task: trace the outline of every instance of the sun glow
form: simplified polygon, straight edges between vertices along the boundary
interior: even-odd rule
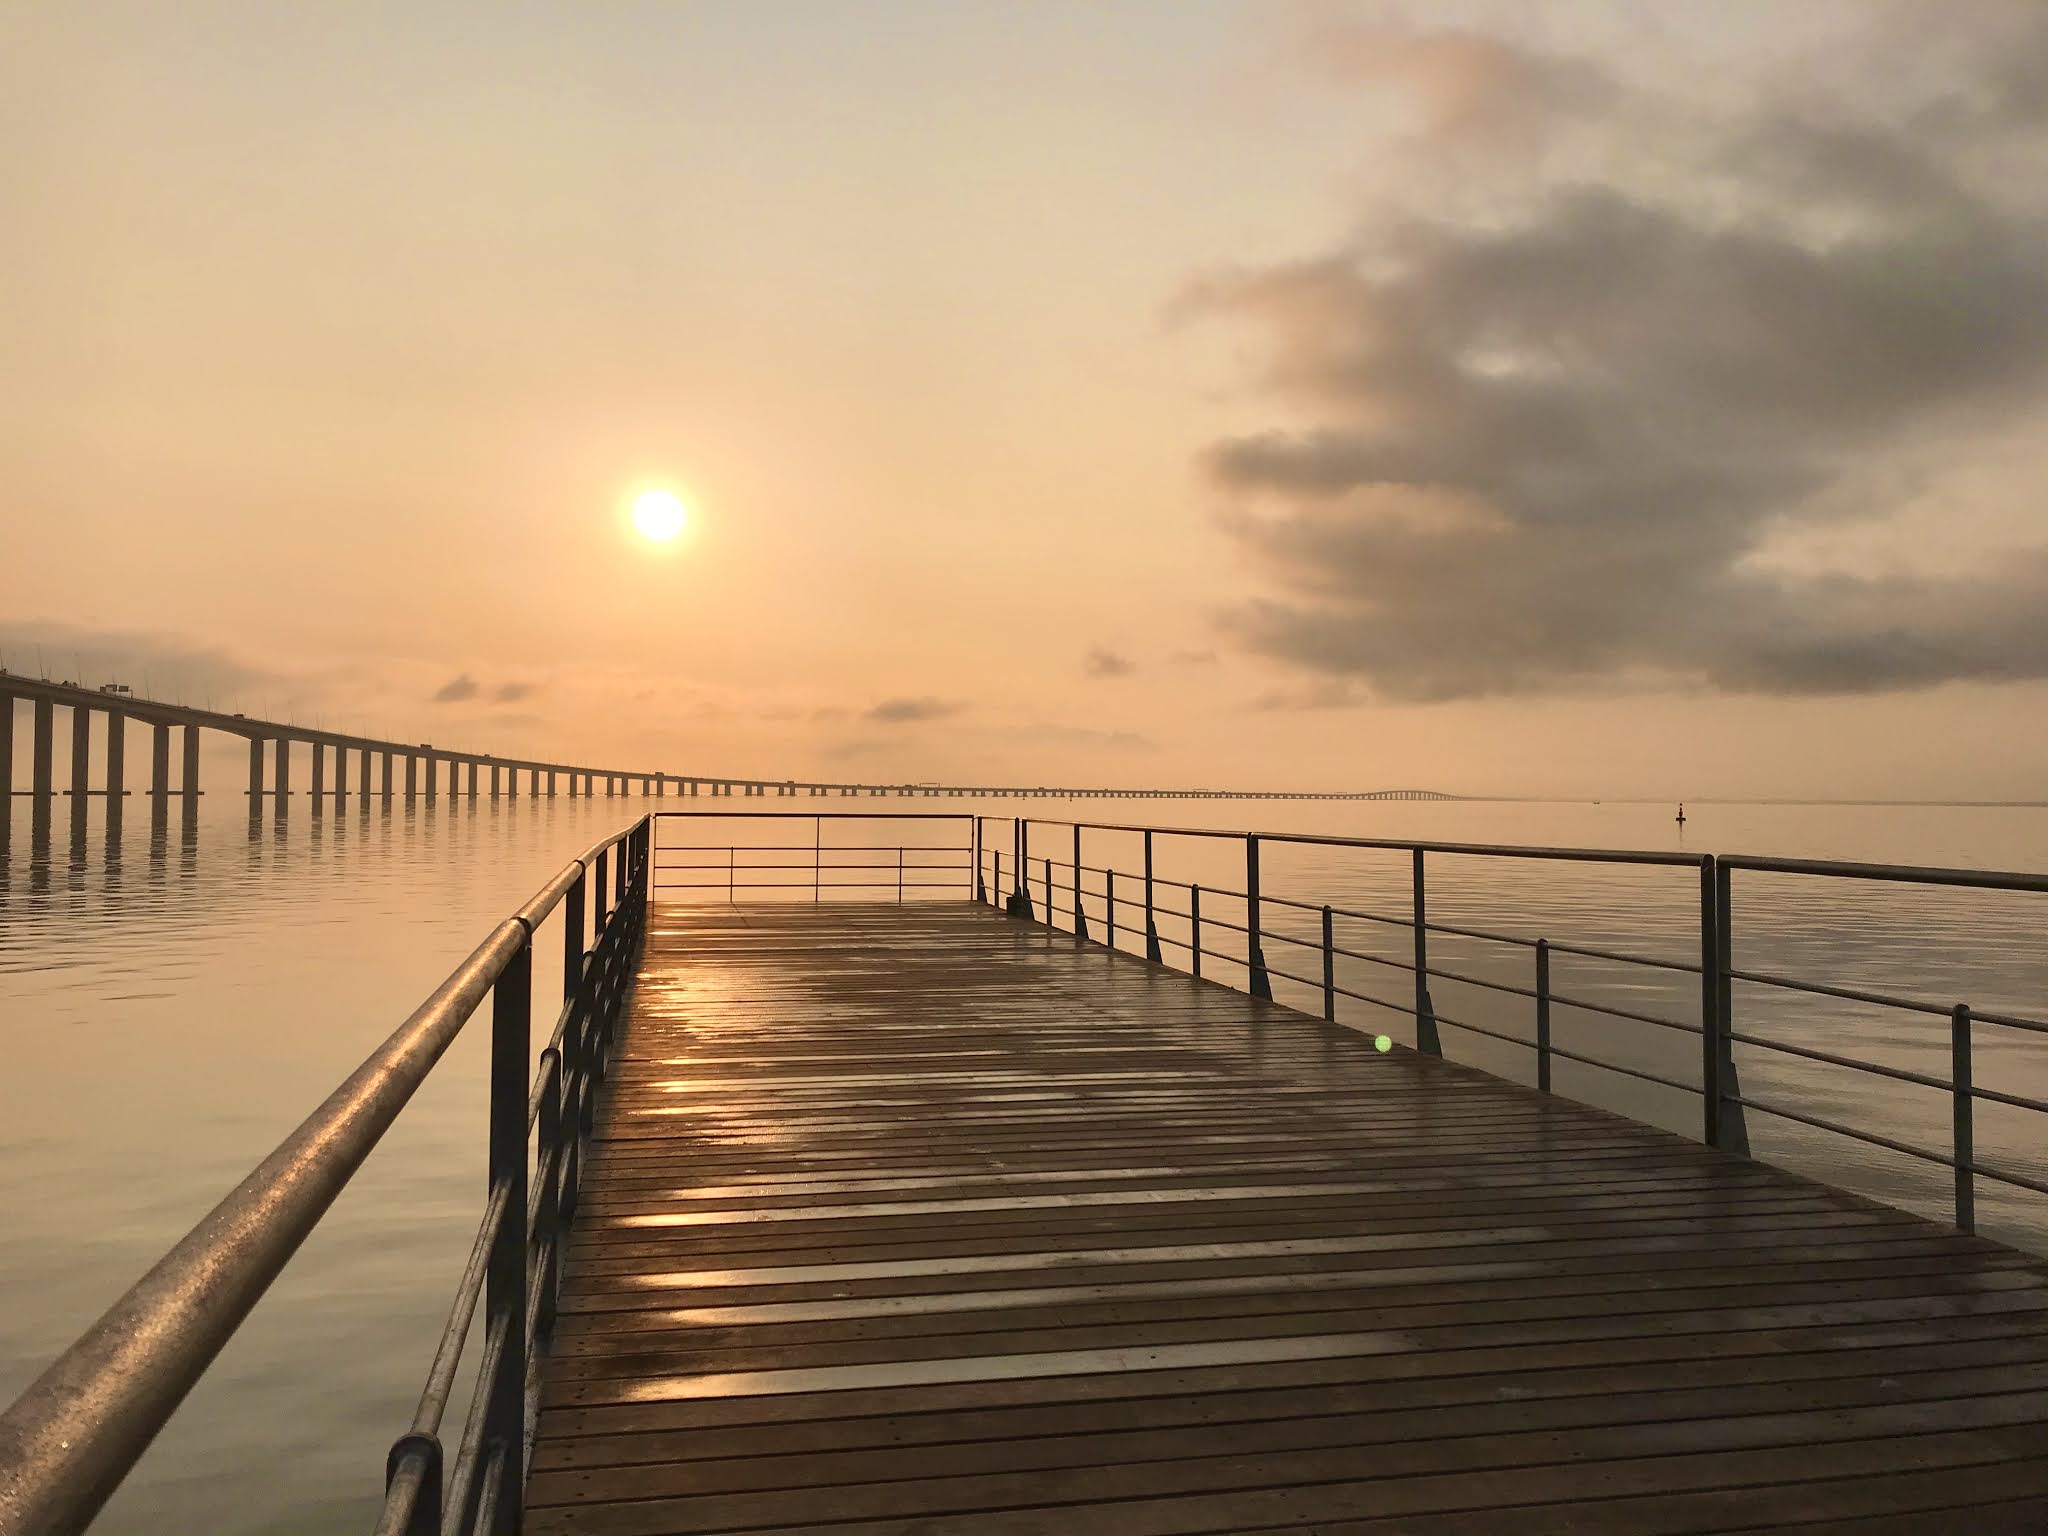
[[[677,538],[683,531],[688,519],[687,511],[680,499],[671,491],[663,488],[649,488],[639,492],[633,499],[631,513],[634,526],[642,536],[652,542],[667,543]]]

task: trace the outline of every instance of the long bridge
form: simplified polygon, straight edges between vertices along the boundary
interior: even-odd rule
[[[535,798],[608,796],[897,797],[1007,799],[1449,800],[1467,798],[1427,789],[1397,788],[1358,791],[958,784],[769,779],[544,761],[369,737],[218,711],[0,671],[0,797],[14,793],[15,701],[30,708],[30,795],[45,808],[59,792],[53,773],[56,709],[68,711],[71,737],[68,793],[76,802],[97,793],[119,800],[126,792],[126,729],[131,720],[152,732],[148,792],[159,807],[172,796],[195,802],[200,790],[200,732],[208,730],[247,740],[250,812],[269,796],[281,810],[293,791],[294,749],[305,749],[306,792],[318,803],[359,798],[437,799],[444,790],[451,797],[521,797]],[[102,773],[95,785],[92,765],[94,736],[101,742]],[[172,765],[173,731],[180,732],[176,782]]]
[[[390,1442],[376,1536],[652,1536],[765,1530],[844,1536],[1172,1536],[1293,1531],[1378,1536],[1747,1532],[2028,1533],[2048,1530],[2048,1265],[1975,1233],[1979,1199],[2048,1194],[2041,1172],[1979,1148],[1975,1106],[2038,1117],[2048,1103],[1976,1079],[1973,1040],[2048,1034],[2048,1019],[1737,965],[1734,889],[1756,878],[1803,882],[1856,910],[1871,882],[2040,900],[2048,876],[1806,861],[1118,827],[930,812],[787,812],[810,889],[790,901],[790,861],[726,866],[736,884],[703,901],[691,873],[733,811],[647,814],[568,864],[475,949],[326,1102],[0,1417],[0,1536],[82,1531],[474,1014],[489,1003],[491,1059],[484,1211],[412,1420]],[[1696,952],[1652,955],[1430,920],[1429,871],[1489,859],[1659,870],[1700,894]],[[1953,1200],[1939,1221],[1835,1190],[1749,1157],[1748,1119],[1796,1122],[1939,1170]],[[1948,1043],[1946,1074],[1907,1069],[1888,1029],[1872,1061],[1758,1033],[1738,1012],[1754,991],[1851,999]],[[1882,1129],[1739,1080],[1733,1046],[1938,1093],[1952,1114],[1933,1144],[1887,1113]],[[1409,862],[1413,902],[1368,912],[1262,882],[1261,850],[1299,842]],[[1692,1097],[1696,1139],[1577,1104],[1551,1087],[1554,1061],[1588,1064]],[[1638,984],[1553,986],[1552,959],[1679,978],[1695,1006],[1658,1009]],[[1448,934],[1531,967],[1517,984],[1447,967],[1429,945]],[[1448,1060],[1444,1040],[1526,1051],[1533,1087]],[[1514,1025],[1441,1010],[1434,989],[1485,986],[1520,1010]],[[1215,886],[1168,877],[1154,854],[1197,839]],[[1553,1007],[1602,1017],[1627,1036],[1552,1035]],[[530,1036],[536,989],[562,1005],[543,1041]]]

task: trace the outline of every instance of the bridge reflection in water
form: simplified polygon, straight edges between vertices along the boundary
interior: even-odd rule
[[[1370,993],[1342,979],[1337,910],[1262,889],[1261,851],[1297,838],[1117,827],[1094,836],[1216,839],[1245,872],[1204,920],[1200,885],[1090,865],[1084,827],[957,817],[767,817],[773,836],[715,834],[738,819],[678,812],[643,820],[570,865],[505,923],[316,1115],[0,1419],[0,1533],[80,1529],[486,996],[492,997],[491,1187],[481,1230],[411,1429],[393,1445],[383,1531],[673,1532],[748,1529],[1029,1532],[1915,1529],[2038,1530],[2048,1510],[2048,1281],[2038,1259],[1971,1235],[1978,1183],[2048,1193],[2033,1174],[1977,1155],[1971,1111],[1980,1100],[2039,1114],[2048,1105],[1972,1081],[1976,1031],[2048,1032],[2042,1021],[1734,966],[1733,881],[1745,873],[2048,893],[2044,877],[1658,854],[1308,838],[1412,859],[1412,909],[1340,915],[1405,929],[1409,957],[1358,956],[1412,973],[1412,995]],[[1440,1058],[1441,1032],[1474,1029],[1434,1007],[1431,933],[1524,942],[1431,921],[1425,899],[1432,862],[1486,857],[1668,866],[1699,888],[1698,962],[1610,955],[1691,974],[1699,1009],[1691,1020],[1608,1006],[1628,1024],[1689,1037],[1701,1140],[1650,1128],[1547,1092],[1552,1004],[1545,957],[1590,949],[1538,939],[1536,984],[1504,987],[1532,1010],[1539,1087],[1523,1087]],[[1951,1169],[1956,1225],[1938,1224],[1795,1177],[1740,1154],[1745,1114],[1803,1116],[1744,1089],[1732,1071],[1737,985],[1856,997],[1947,1018],[1954,1071],[1925,1081],[1954,1105],[1949,1146],[1916,1148],[1874,1128],[1803,1118]],[[567,914],[560,1022],[529,1079],[533,930],[558,907]],[[473,1320],[481,1322],[473,1411],[444,1425]],[[1349,1025],[1407,1013],[1419,1048],[1384,1049]],[[1305,1013],[1270,1000],[1275,980],[1323,1003]],[[1268,922],[1273,907],[1315,914],[1316,930]],[[1193,973],[1232,964],[1242,991]],[[1823,1053],[1840,1070],[1898,1069]]]

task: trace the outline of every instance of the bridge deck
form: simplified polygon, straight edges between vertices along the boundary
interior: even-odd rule
[[[1105,1536],[1274,1530],[1334,1532],[2027,1531],[2048,1529],[2048,1283],[2038,1260],[1619,1119],[1403,1051],[1381,1056],[1350,1032],[965,905],[657,908],[622,1053],[601,1117],[543,1395],[526,1528],[530,1534],[760,1531]]]

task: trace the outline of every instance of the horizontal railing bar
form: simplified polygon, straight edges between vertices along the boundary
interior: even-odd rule
[[[2040,1194],[2048,1195],[2048,1182],[1980,1161],[1971,1162],[1969,1171],[1983,1177]]]
[[[1412,1005],[1391,1002],[1373,995],[1360,992],[1338,985],[1331,988],[1335,993],[1412,1017],[1417,1013]]]
[[[664,820],[689,819],[773,819],[782,818],[808,820],[925,820],[974,821],[978,814],[987,819],[1006,819],[969,811],[857,811],[701,809],[651,810],[650,816]]]
[[[1576,1053],[1553,1043],[1550,1047],[1551,1055],[1670,1088],[1674,1090],[1697,1095],[1702,1091],[1697,1084],[1688,1083],[1646,1071]]]
[[[1856,1070],[1945,1092],[1952,1092],[1954,1085],[1947,1079],[1905,1069],[1892,1067],[1793,1044],[1730,1029],[1726,1031],[1728,1039],[1758,1048]]]
[[[510,1178],[501,1178],[492,1186],[491,1197],[457,1287],[457,1292],[413,1420],[412,1433],[438,1434],[482,1287],[490,1253],[506,1214],[511,1194]]]
[[[1761,1110],[1773,1115],[1875,1145],[1942,1166],[1953,1168],[1957,1164],[1954,1156],[1934,1152],[1870,1132],[1861,1131],[1826,1118],[1790,1109],[1743,1094],[1723,1093],[1723,1101]]]
[[[1996,1090],[1973,1085],[1970,1091],[1973,1097],[2037,1112],[2048,1113],[2048,1102]]]
[[[1340,955],[1390,968],[1412,972],[1416,969],[1413,963],[1351,950],[1347,948],[1332,944],[1331,949],[1333,954]]]
[[[759,845],[713,844],[665,844],[656,850],[658,865],[661,861],[658,856],[663,853],[763,852],[819,853],[827,855],[842,852],[895,852],[940,854],[960,857],[964,862],[972,851],[964,847],[919,845],[860,845],[834,844]]]
[[[1549,994],[1553,1005],[1565,1006],[1648,1024],[1697,1037],[1702,1033],[1701,1026],[1605,1004],[1597,1003],[1553,991]]]
[[[1494,991],[1535,999],[1539,995],[1534,989],[1508,983],[1498,982],[1447,969],[1439,965],[1431,964],[1428,974],[1432,981],[1440,979],[1475,986]]]
[[[1939,1005],[1923,1000],[1909,999],[1857,989],[1807,982],[1772,974],[1728,967],[1724,973],[1732,980],[1799,992],[1861,1002],[1948,1018],[1952,1011],[1951,1005]]]
[[[1608,950],[1591,946],[1577,945],[1553,940],[1548,943],[1552,955],[1565,954],[1697,975],[1702,969],[1699,964]],[[1437,925],[1431,923],[1432,932]]]
[[[1359,848],[1370,850],[1582,862],[1598,862],[1697,869],[1701,856],[1641,850],[1612,850],[1365,838],[1326,834],[1269,832],[1097,822],[1033,816],[990,819],[1025,821],[1035,827],[1058,827],[1215,840],[1243,840],[1256,835],[1262,844]]]
[[[1982,871],[1933,866],[1899,865],[1841,861],[1729,855],[1718,858],[1719,867],[1757,872],[1882,881],[1974,889],[2048,893],[2048,874],[2006,871]]]

